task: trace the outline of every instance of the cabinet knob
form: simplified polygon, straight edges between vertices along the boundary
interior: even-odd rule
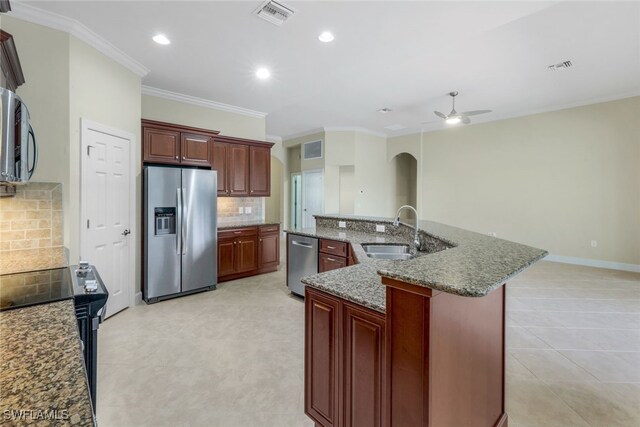
[[[179,159],[179,156],[175,156],[175,159]]]
[[[186,158],[186,156],[183,156],[182,159],[185,160]]]

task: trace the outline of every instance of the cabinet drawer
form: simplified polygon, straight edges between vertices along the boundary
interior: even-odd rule
[[[320,242],[320,252],[325,252],[323,253],[331,254],[343,257],[347,257],[347,252],[348,244],[344,242],[340,242],[331,240],[321,239]]]
[[[275,224],[277,225],[267,225],[259,226],[259,234],[273,233],[279,231],[279,225]]]
[[[233,238],[245,236],[252,236],[257,235],[257,227],[243,227],[245,228],[229,229],[223,230],[218,232],[218,239]]]
[[[319,256],[319,271],[320,273],[337,269],[342,268],[347,266],[347,262],[346,258],[320,253]]]

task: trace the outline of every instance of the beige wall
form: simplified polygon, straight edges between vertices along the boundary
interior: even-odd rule
[[[389,211],[388,176],[389,171],[387,159],[386,138],[363,133],[356,132],[355,145],[354,184],[355,188],[354,211],[355,215],[390,216]]]
[[[261,140],[265,140],[265,118],[257,118],[215,109],[203,107],[149,95],[142,95],[142,117],[146,119],[161,121],[206,129],[217,130],[223,135]]]
[[[284,165],[279,159],[272,155],[271,160],[271,196],[265,198],[264,202],[265,206],[265,213],[264,218],[269,221],[283,222],[283,213],[284,208],[283,203],[283,191]]]
[[[494,231],[500,237],[547,249],[551,254],[640,265],[640,120],[640,96],[622,100],[424,134],[422,148],[422,192],[421,217],[485,233]],[[398,139],[404,144],[409,140],[419,141],[420,134]],[[591,240],[597,240],[597,248],[591,247]],[[393,137],[389,142],[390,147],[397,142]]]

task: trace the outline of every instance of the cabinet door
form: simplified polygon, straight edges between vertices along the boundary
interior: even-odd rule
[[[260,269],[272,267],[277,267],[279,264],[279,252],[280,241],[278,232],[277,233],[262,235],[259,238],[259,267]]]
[[[150,128],[145,127],[143,130],[143,137],[144,141],[143,150],[143,161],[151,163],[176,164],[180,164],[180,133],[175,131]]]
[[[341,322],[340,301],[316,292],[307,286],[305,298],[305,412],[314,419],[317,425],[325,427],[338,427],[340,414],[339,405],[340,367],[339,362],[340,348],[340,326]]]
[[[218,196],[225,196],[229,195],[228,174],[228,143],[213,142],[211,164],[213,170],[217,171],[217,190]]]
[[[271,169],[270,166],[271,161],[270,148],[266,147],[260,147],[250,146],[250,164],[249,168],[250,172],[250,196],[270,196]]]
[[[344,390],[342,397],[344,412],[344,427],[378,427],[382,426],[384,403],[383,387],[385,359],[384,344],[385,322],[383,315],[343,302],[344,339],[343,343],[344,363]]]
[[[238,237],[236,240],[236,270],[238,273],[256,270],[258,266],[257,259],[257,236],[251,237]]]
[[[347,266],[346,258],[339,257],[320,253],[319,256],[319,271],[320,273],[337,269],[342,268]]]
[[[211,166],[210,160],[211,156],[210,152],[211,148],[211,139],[208,135],[203,135],[187,133],[181,133],[181,162],[183,165],[204,166]]]
[[[235,263],[234,259],[236,258],[235,253],[235,248],[236,246],[235,239],[218,239],[218,276],[220,277],[236,273]]]
[[[249,148],[247,145],[235,144],[229,144],[229,165],[229,190],[231,196],[245,196],[249,195]]]

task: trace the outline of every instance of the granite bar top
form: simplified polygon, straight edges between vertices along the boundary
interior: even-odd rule
[[[73,299],[0,312],[0,415],[3,421],[15,426],[56,425],[89,426],[95,425],[80,340],[78,332]]]
[[[222,223],[218,223],[217,226],[218,230],[222,230],[229,229],[247,227],[265,225],[280,225],[279,221],[260,220],[256,221],[238,221]]]
[[[331,216],[316,216],[316,228],[287,230],[290,233],[350,242],[359,264],[303,278],[303,283],[381,312],[385,312],[385,287],[381,283],[381,276],[465,297],[483,297],[526,268],[547,255],[547,251],[431,221],[420,221],[421,252],[412,251],[413,258],[403,261],[377,260],[368,257],[360,244],[367,243],[400,243],[409,244],[413,239],[414,229],[404,224],[396,227],[390,219],[378,218]],[[374,231],[376,224],[385,225],[385,233]],[[347,228],[337,228],[338,220],[347,222]]]

